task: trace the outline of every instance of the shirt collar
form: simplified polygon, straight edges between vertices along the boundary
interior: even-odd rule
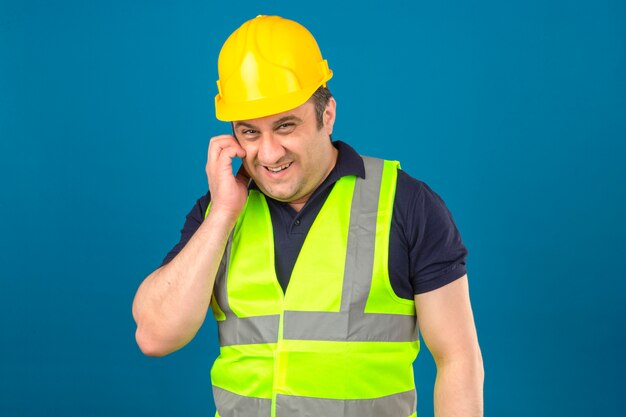
[[[365,170],[363,160],[359,154],[350,146],[344,142],[340,141],[334,141],[333,144],[338,150],[338,155],[336,164],[327,179],[332,183],[345,176],[355,175],[364,178],[365,176]]]

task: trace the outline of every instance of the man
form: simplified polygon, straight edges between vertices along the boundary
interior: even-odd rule
[[[331,141],[337,106],[325,84],[333,76],[311,33],[295,22],[274,16],[260,16],[243,24],[229,38],[220,51],[216,116],[232,123],[233,134],[211,138],[206,170],[210,192],[189,213],[180,241],[157,270],[143,281],[133,303],[137,342],[145,355],[162,356],[181,348],[196,335],[210,306],[218,322],[221,352],[212,369],[213,393],[220,416],[414,417],[416,402],[412,365],[419,349],[418,326],[436,362],[435,416],[482,416],[482,363],[469,300],[465,262],[466,251],[446,206],[425,184],[406,175],[395,162],[361,157],[345,143]],[[242,168],[233,176],[232,159],[242,158]]]

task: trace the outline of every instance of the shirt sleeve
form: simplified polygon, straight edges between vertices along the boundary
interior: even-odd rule
[[[403,171],[399,171],[398,182],[398,187],[409,188],[402,194],[400,205],[405,208],[402,218],[405,223],[404,231],[409,260],[409,278],[414,294],[420,294],[437,289],[465,275],[467,250],[451,214],[442,198],[425,183],[411,177]]]
[[[165,257],[161,265],[162,266],[170,262],[184,247],[199,227],[203,221],[206,210],[210,201],[210,193],[207,192],[207,194],[199,198],[186,217],[186,220],[180,234],[180,240],[168,253]]]

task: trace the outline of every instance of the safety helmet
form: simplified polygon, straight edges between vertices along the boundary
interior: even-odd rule
[[[304,104],[320,86],[324,86],[333,74],[322,56],[316,41],[309,31],[297,22],[276,16],[267,16],[261,15],[246,22],[230,35],[222,47],[218,61],[218,93],[215,98],[216,118],[223,121],[245,120],[267,116],[290,110]]]

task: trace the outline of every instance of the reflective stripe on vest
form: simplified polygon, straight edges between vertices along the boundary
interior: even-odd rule
[[[279,284],[275,272],[272,222],[265,198],[260,192],[251,189],[246,205],[229,240],[215,284],[212,308],[218,323],[221,352],[211,371],[216,405],[220,416],[248,416],[407,417],[415,414],[416,400],[412,365],[419,348],[414,302],[396,296],[390,284],[388,273],[388,248],[398,163],[364,157],[366,178],[344,177],[337,181],[309,231],[296,262],[285,295]]]

